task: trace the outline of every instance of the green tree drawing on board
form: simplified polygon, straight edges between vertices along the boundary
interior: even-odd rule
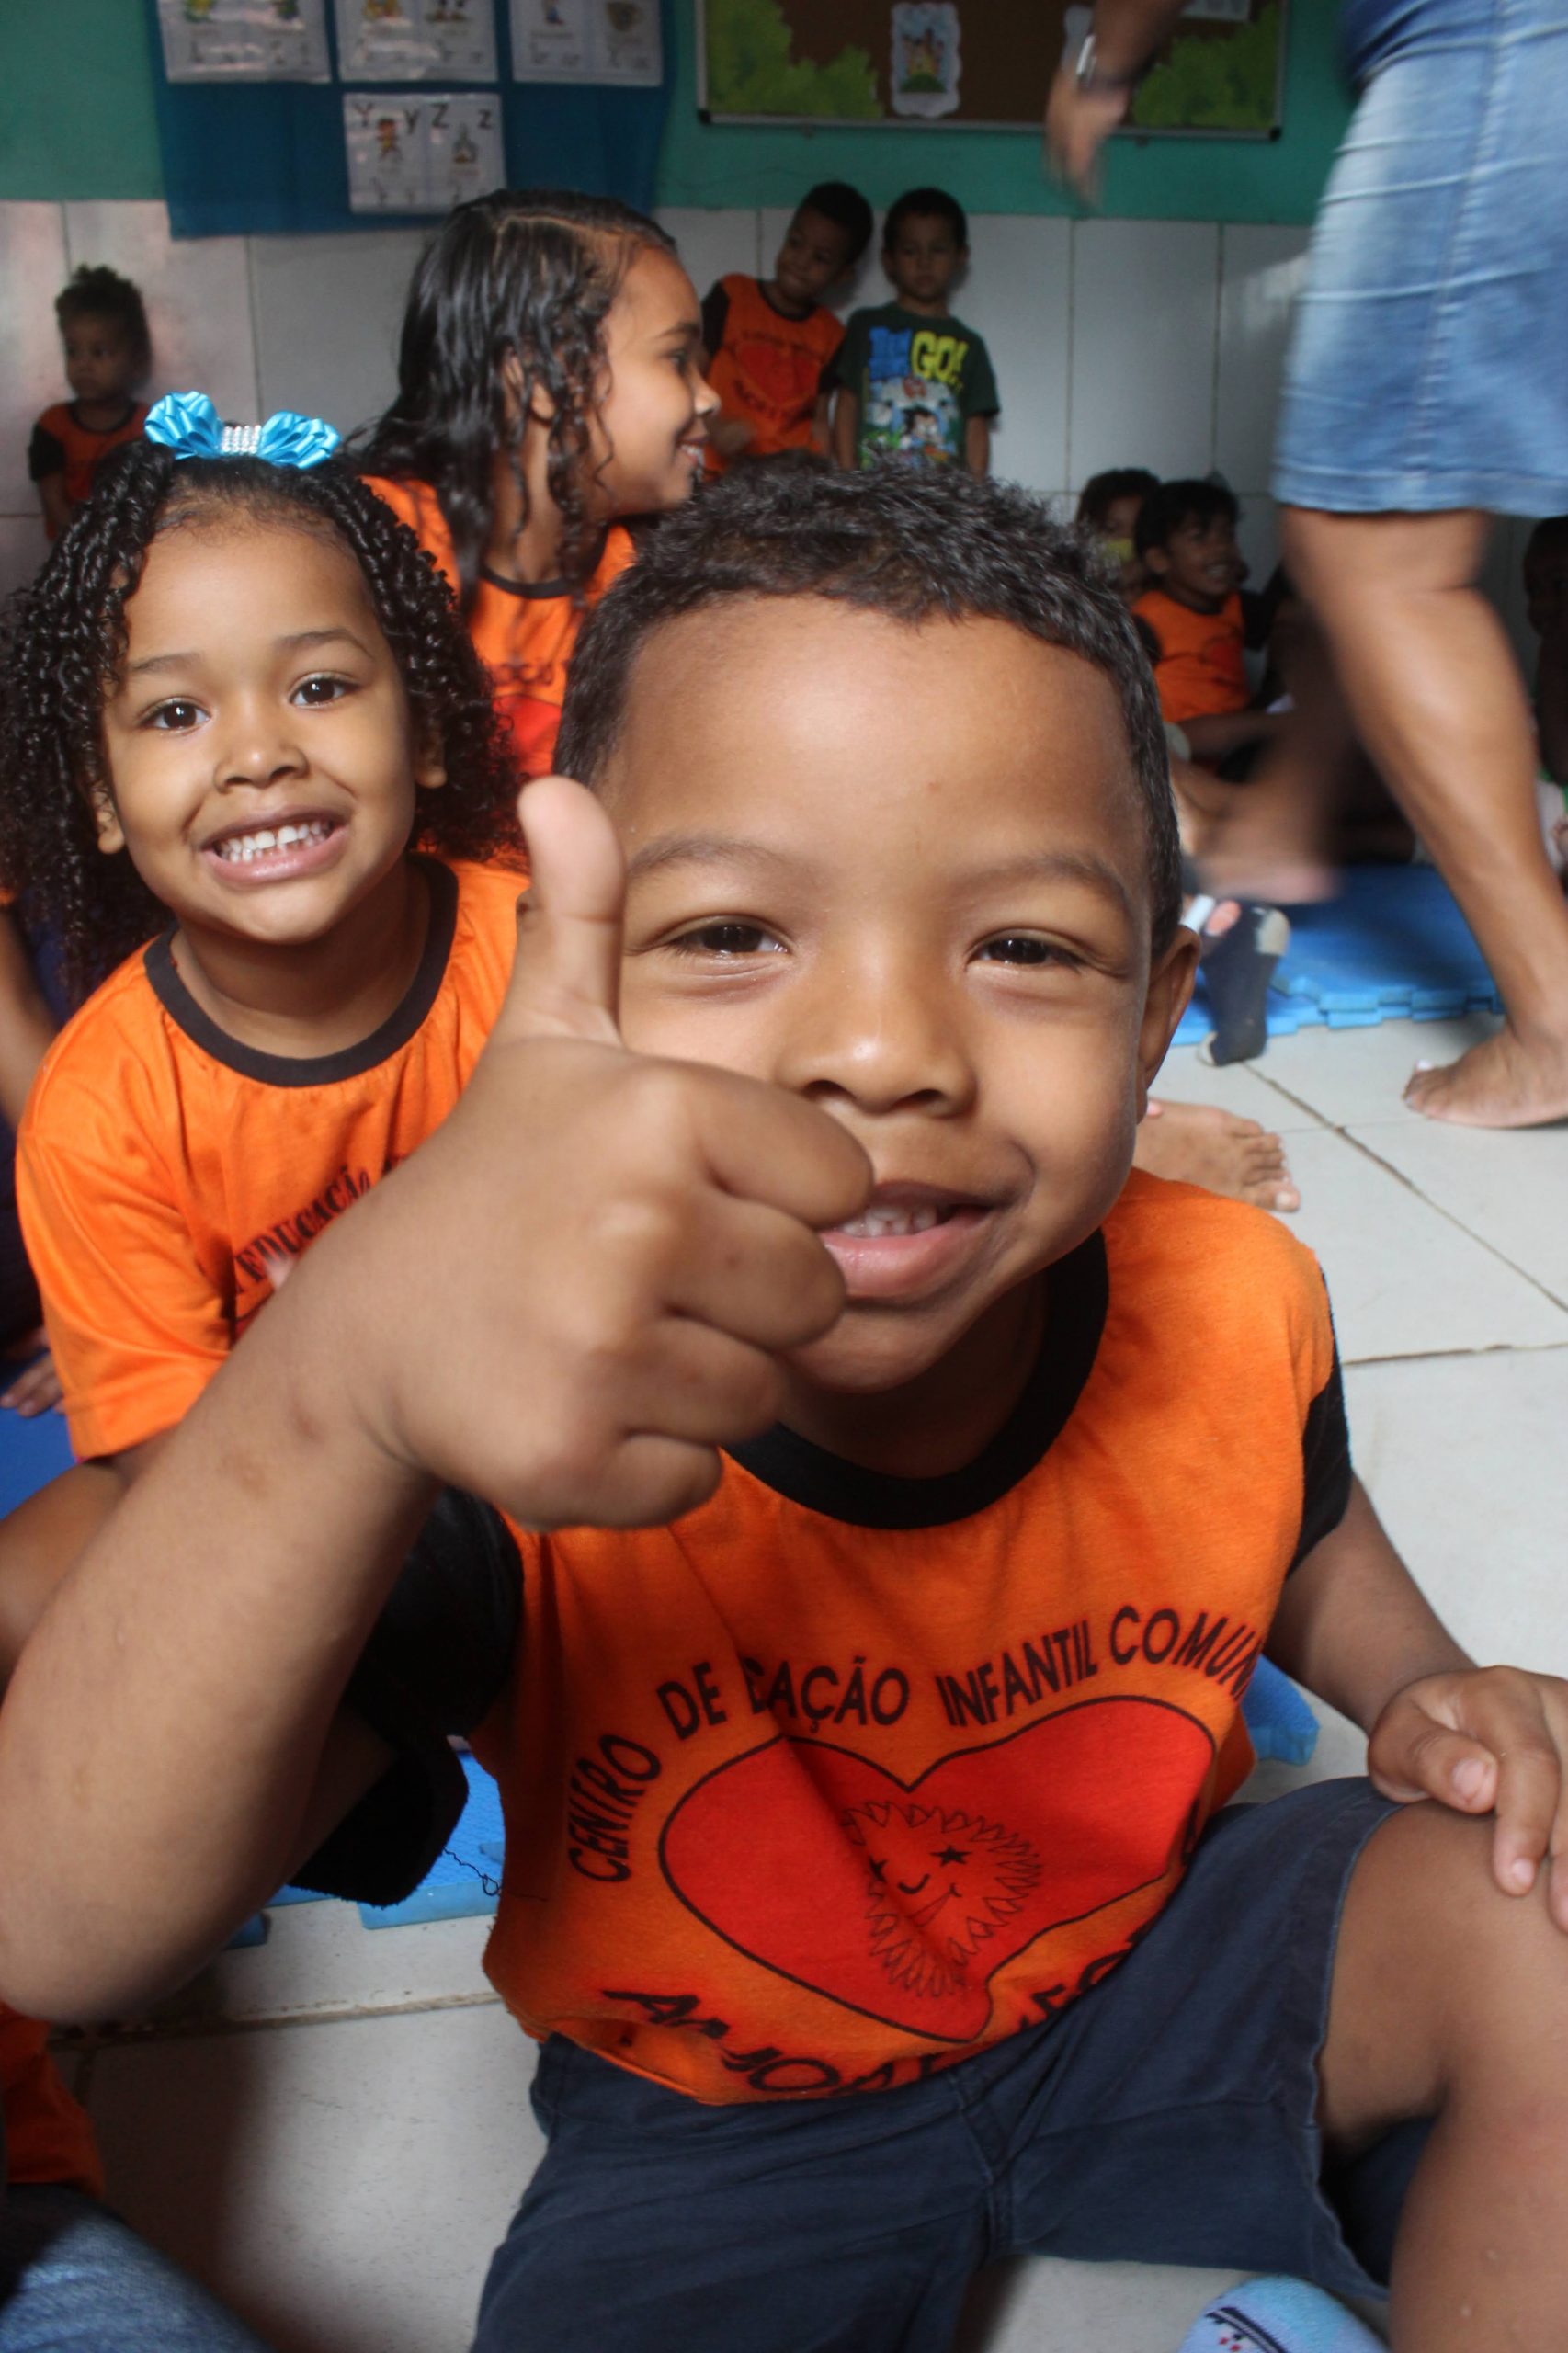
[[[1272,4],[1261,11],[1257,20],[1225,40],[1189,34],[1176,38],[1167,59],[1153,70],[1137,91],[1131,113],[1134,127],[1148,130],[1180,128],[1267,131],[1276,120],[1279,24],[1278,9]]]
[[[878,119],[884,114],[870,58],[863,49],[846,45],[833,61],[823,64],[792,57],[792,38],[777,0],[709,0],[706,14],[709,107],[713,113],[814,117],[841,119]]]

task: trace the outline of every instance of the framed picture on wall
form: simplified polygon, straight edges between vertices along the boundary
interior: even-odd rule
[[[1080,0],[697,0],[699,109],[706,120],[759,124],[841,122],[868,126],[971,129],[1040,128],[1051,80],[1064,53],[1076,53],[1092,13]],[[1286,0],[1189,0],[1177,28],[1136,93],[1126,129],[1132,133],[1267,138],[1281,126]]]

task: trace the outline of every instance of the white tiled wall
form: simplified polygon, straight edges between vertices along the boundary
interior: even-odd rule
[[[1307,231],[1285,227],[976,215],[971,222],[971,260],[954,305],[988,340],[1005,404],[994,438],[995,470],[1066,505],[1090,473],[1110,465],[1143,464],[1163,474],[1223,472],[1242,500],[1242,541],[1257,580],[1267,576],[1278,544],[1266,485],[1289,313],[1303,268]],[[412,231],[172,243],[158,203],[37,204],[0,202],[0,313],[7,319],[7,359],[0,377],[0,590],[28,575],[44,548],[24,458],[32,418],[62,391],[51,302],[69,267],[106,260],[135,278],[147,296],[155,345],[154,389],[208,389],[226,415],[254,417],[284,406],[326,415],[346,431],[374,415],[393,391],[398,319],[422,238]],[[700,293],[723,271],[768,266],[790,215],[782,209],[673,211],[665,215]],[[1529,650],[1517,584],[1524,526],[1499,531],[1487,582],[1522,653]],[[846,305],[885,298],[876,238]]]

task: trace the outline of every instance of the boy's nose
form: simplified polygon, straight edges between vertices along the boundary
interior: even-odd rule
[[[796,1002],[800,1017],[779,1077],[786,1086],[825,1104],[836,1097],[875,1116],[899,1108],[917,1108],[935,1116],[950,1116],[972,1102],[976,1080],[958,1009],[939,976],[890,964],[871,970],[824,969],[806,1003]]]

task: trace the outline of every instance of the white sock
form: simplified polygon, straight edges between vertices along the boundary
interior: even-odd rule
[[[1219,2298],[1202,2313],[1180,2347],[1180,2353],[1385,2353],[1380,2340],[1348,2310],[1319,2290],[1297,2279],[1278,2277],[1254,2279]]]

